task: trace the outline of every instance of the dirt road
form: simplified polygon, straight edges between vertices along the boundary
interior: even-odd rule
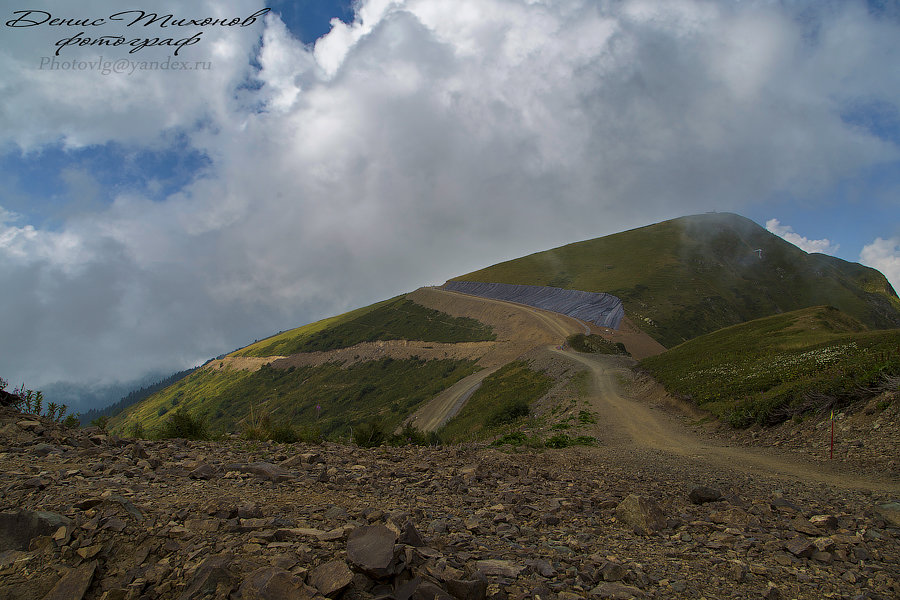
[[[458,382],[428,402],[406,420],[422,431],[433,431],[439,428],[459,412],[467,400],[478,388],[484,379],[501,367],[535,348],[550,344],[559,345],[565,342],[566,336],[583,331],[586,326],[582,321],[563,315],[527,306],[499,300],[487,299],[434,288],[423,288],[410,295],[411,299],[426,306],[456,316],[467,316],[492,326],[498,338],[494,345],[480,358],[479,363],[484,369]]]
[[[551,349],[556,353],[589,368],[593,377],[593,388],[588,400],[599,417],[595,433],[604,446],[651,449],[696,465],[701,470],[705,467],[740,471],[851,489],[875,490],[900,494],[900,483],[888,480],[863,477],[836,466],[825,466],[785,455],[772,449],[729,446],[698,437],[680,424],[677,417],[645,401],[626,397],[623,393],[619,381],[631,375],[629,359],[599,355],[589,355],[571,351]]]

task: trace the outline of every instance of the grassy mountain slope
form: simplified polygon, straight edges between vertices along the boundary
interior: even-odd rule
[[[643,360],[641,364],[672,393],[691,398],[697,404],[736,426],[745,426],[753,423],[772,424],[809,410],[852,401],[892,377],[900,376],[900,329],[869,331],[857,320],[832,307],[814,307],[760,319],[722,329],[684,343],[660,355]]]
[[[667,348],[711,331],[761,317],[817,305],[833,305],[871,328],[900,327],[900,300],[881,272],[822,254],[808,254],[745,218],[725,212],[680,218],[592,240],[575,243],[505,262],[454,279],[458,280],[543,285],[614,294],[623,300],[627,316]]]
[[[267,415],[278,423],[319,427],[324,435],[345,435],[350,427],[377,417],[388,427],[395,426],[423,402],[477,370],[474,362],[463,360],[394,360],[388,358],[346,366],[330,363],[324,365],[281,369],[264,366],[258,371],[205,367],[128,409],[110,422],[116,431],[126,431],[138,423],[148,434],[159,428],[170,412],[183,409],[206,421],[213,433],[240,431],[248,425],[247,418],[252,406],[258,415]],[[234,352],[229,356],[264,357],[349,347],[361,342],[383,340],[412,340],[447,343],[494,340],[495,336],[491,328],[472,318],[455,317],[422,306],[401,296],[276,335]]]
[[[342,436],[348,434],[349,428],[377,417],[392,429],[424,401],[478,369],[472,361],[433,360],[387,360],[359,362],[347,368],[330,363],[322,366],[279,369],[264,367],[257,371],[203,369],[124,412],[112,421],[115,429],[127,431],[136,422],[148,432],[158,429],[170,411],[183,409],[205,421],[213,433],[238,432],[250,424],[247,419],[253,406],[256,416],[269,416],[274,422],[318,427],[325,436]]]
[[[302,352],[323,351],[349,347],[364,342],[391,340],[413,340],[431,342],[461,342],[490,341],[496,339],[491,328],[471,318],[455,317],[421,306],[401,296],[292,330],[262,341],[232,353],[233,356],[255,357],[284,356]]]

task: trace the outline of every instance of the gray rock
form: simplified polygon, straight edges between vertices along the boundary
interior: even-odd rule
[[[183,594],[179,596],[179,600],[196,600],[213,595],[220,586],[230,591],[234,585],[234,580],[229,570],[233,557],[229,554],[219,554],[210,556],[201,563]]]
[[[451,579],[445,582],[447,590],[456,598],[460,600],[484,600],[487,592],[487,581],[483,577],[470,580]]]
[[[600,573],[604,581],[613,582],[623,580],[627,574],[627,569],[621,565],[612,561],[608,561],[601,566]]]
[[[395,556],[394,547],[398,539],[397,533],[382,525],[373,525],[355,529],[349,536],[347,546],[347,555],[349,562],[359,570],[376,579],[383,579],[396,573],[397,563]]]
[[[811,557],[813,553],[817,551],[815,544],[810,540],[803,536],[798,536],[785,543],[785,548],[792,554],[801,558],[807,558]]]
[[[638,588],[615,582],[605,582],[600,584],[589,592],[590,596],[604,599],[619,600],[630,600],[634,598],[640,599],[645,597],[644,593]]]
[[[478,570],[488,576],[493,575],[515,578],[524,570],[524,565],[520,565],[508,560],[495,559],[477,560],[476,565]]]
[[[8,550],[27,550],[32,539],[43,536],[52,536],[60,527],[70,525],[72,521],[65,516],[50,512],[19,509],[11,512],[0,513],[0,552]]]
[[[97,561],[91,561],[69,571],[64,575],[44,598],[44,600],[81,600],[91,583],[98,564]]]
[[[209,480],[216,476],[216,469],[211,465],[207,463],[202,463],[188,474],[190,478],[200,480]]]
[[[330,598],[334,598],[350,585],[353,579],[353,574],[344,560],[336,559],[323,564],[312,570],[309,577],[309,583],[313,586],[323,595]]]
[[[617,519],[633,527],[638,533],[647,534],[653,531],[664,529],[667,524],[666,520],[660,508],[654,501],[634,494],[627,496],[617,507],[615,512]]]
[[[407,521],[402,528],[399,539],[400,543],[416,547],[423,547],[427,545],[419,533],[416,529],[412,521]]]
[[[876,513],[890,526],[900,528],[900,502],[891,502],[878,505],[875,508]]]
[[[717,489],[704,486],[695,486],[689,493],[689,498],[692,503],[699,505],[705,503],[718,501],[722,499],[722,493]]]
[[[263,567],[258,569],[245,578],[238,591],[237,597],[243,600],[311,600],[315,595],[315,590],[305,586],[302,579],[281,568],[275,567]]]
[[[293,480],[297,478],[293,474],[282,467],[271,463],[263,462],[258,462],[254,463],[239,463],[226,465],[225,471],[235,471],[252,474],[256,476],[274,483],[279,483]]]

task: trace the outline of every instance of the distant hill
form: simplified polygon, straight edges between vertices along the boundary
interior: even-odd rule
[[[452,280],[549,286],[612,294],[622,299],[627,317],[667,348],[711,331],[757,318],[818,305],[832,305],[873,329],[900,327],[900,300],[884,276],[874,269],[822,254],[809,254],[743,217],[727,213],[712,213],[679,218],[612,235],[568,245],[502,263],[461,276]]]
[[[78,415],[79,421],[83,427],[101,416],[114,417],[127,408],[174,384],[194,372],[198,368],[193,368],[180,371],[153,383],[136,389],[121,397],[119,401],[102,408],[92,409]]]

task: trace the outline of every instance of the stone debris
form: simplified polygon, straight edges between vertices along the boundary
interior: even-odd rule
[[[0,600],[268,599],[281,598],[356,600],[526,600],[718,598],[900,598],[900,529],[896,521],[897,493],[843,490],[798,480],[716,470],[655,451],[630,448],[571,448],[559,451],[505,453],[485,446],[365,449],[328,443],[317,446],[248,442],[130,441],[91,430],[66,430],[54,423],[0,408]]]

